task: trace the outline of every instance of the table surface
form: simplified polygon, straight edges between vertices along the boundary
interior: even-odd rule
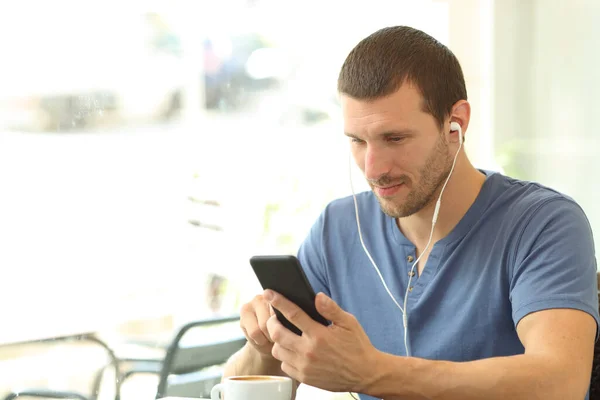
[[[209,398],[197,398],[179,397],[175,397],[171,396],[169,397],[165,397],[158,400],[212,400]]]

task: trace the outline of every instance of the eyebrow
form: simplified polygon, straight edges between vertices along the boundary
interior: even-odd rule
[[[415,130],[409,129],[402,129],[400,130],[391,130],[383,132],[384,133],[377,134],[377,137],[381,137],[385,139],[392,137],[396,137],[400,136],[403,137],[407,137],[415,134],[416,132]],[[346,132],[344,132],[345,135],[351,138],[359,139],[361,138],[357,135],[352,133]]]

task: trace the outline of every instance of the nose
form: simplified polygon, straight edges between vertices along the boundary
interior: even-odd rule
[[[365,178],[369,180],[377,180],[384,175],[388,174],[392,168],[392,159],[387,155],[385,150],[376,148],[376,146],[367,146],[365,153],[364,171]]]

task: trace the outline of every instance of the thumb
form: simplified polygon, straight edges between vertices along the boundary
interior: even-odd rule
[[[316,304],[317,310],[322,316],[336,325],[341,326],[346,326],[347,324],[349,314],[344,311],[337,303],[322,292],[317,294],[316,299]]]

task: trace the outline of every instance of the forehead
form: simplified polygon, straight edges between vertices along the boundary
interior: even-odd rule
[[[359,100],[343,94],[340,96],[344,122],[345,131],[351,133],[355,132],[359,133],[365,129],[372,130],[379,127],[383,129],[393,126],[398,125],[407,127],[417,125],[425,120],[432,118],[432,116],[423,111],[421,94],[415,86],[410,84],[403,84],[398,90],[387,96],[371,100]]]

